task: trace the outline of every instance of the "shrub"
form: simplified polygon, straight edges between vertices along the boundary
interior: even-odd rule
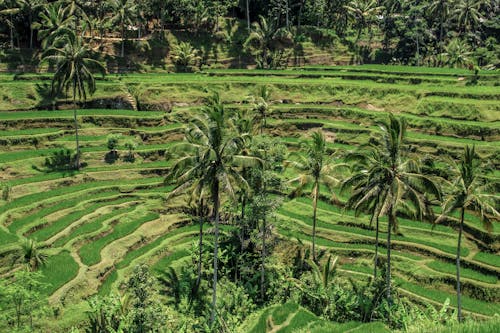
[[[118,146],[119,140],[121,136],[121,134],[109,134],[107,137],[107,148],[112,152],[116,153],[116,150]]]
[[[137,147],[137,142],[136,142],[132,139],[130,139],[126,141],[124,145],[128,152],[126,157],[125,158],[126,161],[130,162],[134,162],[135,158],[134,153],[134,151]]]
[[[9,200],[10,195],[11,191],[11,187],[10,184],[7,183],[2,186],[2,200],[7,201]]]
[[[44,165],[48,168],[52,170],[68,170],[73,168],[75,159],[75,156],[71,150],[66,148],[58,151],[53,152],[51,156],[46,158]]]

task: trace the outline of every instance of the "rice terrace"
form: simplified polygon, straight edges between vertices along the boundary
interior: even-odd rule
[[[225,332],[416,332],[500,332],[500,45],[499,1],[251,0],[81,0],[0,0],[0,332],[80,333]]]

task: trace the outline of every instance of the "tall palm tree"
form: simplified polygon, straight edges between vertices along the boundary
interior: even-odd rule
[[[406,153],[404,142],[406,134],[406,123],[404,118],[399,119],[390,114],[388,122],[381,124],[382,134],[382,145],[376,148],[375,154],[380,155],[375,158],[369,170],[371,180],[365,188],[365,192],[370,195],[380,193],[378,199],[379,210],[376,214],[388,216],[387,239],[387,271],[386,275],[387,293],[387,300],[391,302],[391,231],[398,232],[397,211],[403,212],[408,216],[421,220],[428,211],[428,201],[424,194],[430,193],[440,200],[440,191],[433,179],[421,173],[418,160],[410,158]]]
[[[80,165],[80,149],[78,135],[77,108],[76,101],[86,101],[88,94],[93,94],[96,89],[96,84],[94,75],[94,71],[100,72],[104,77],[105,71],[103,65],[92,56],[90,48],[82,42],[82,38],[74,33],[70,32],[58,38],[54,41],[55,45],[63,45],[61,46],[52,46],[45,52],[44,61],[55,62],[57,67],[52,79],[52,90],[53,94],[60,94],[63,90],[67,94],[71,92],[73,103],[73,113],[75,132],[76,150],[75,165],[75,169],[79,169]]]
[[[353,196],[350,201],[357,204],[357,208],[372,208],[375,216],[388,216],[387,239],[386,296],[391,303],[391,233],[398,231],[397,213],[400,212],[415,219],[422,219],[429,211],[429,201],[425,194],[429,193],[440,200],[440,190],[432,178],[423,174],[420,169],[419,161],[408,156],[405,147],[406,123],[404,119],[399,119],[390,114],[388,121],[381,124],[382,136],[380,144],[366,147],[366,168],[363,172],[367,174],[359,177],[361,181],[357,184],[353,181],[354,187]]]
[[[17,254],[14,256],[13,263],[21,263],[25,265],[28,271],[32,272],[37,270],[46,264],[48,257],[42,250],[40,250],[39,246],[34,240],[30,239],[25,239],[22,244]]]
[[[442,205],[442,213],[435,222],[439,222],[454,211],[459,210],[460,214],[459,222],[456,260],[457,298],[457,318],[459,322],[462,320],[460,276],[460,253],[465,211],[473,211],[477,213],[484,224],[487,230],[491,231],[492,221],[500,219],[500,214],[497,209],[500,199],[499,195],[487,194],[495,191],[494,186],[495,184],[489,181],[485,181],[480,175],[480,167],[481,161],[475,151],[475,147],[466,146],[460,160],[459,165],[454,161],[450,160],[451,167],[454,178],[451,182],[447,182],[449,191]]]
[[[312,185],[313,212],[312,223],[313,221],[312,240],[312,250],[313,260],[316,261],[315,241],[316,235],[316,225],[317,205],[320,194],[320,186],[324,185],[331,188],[339,183],[339,180],[332,176],[332,170],[336,167],[333,162],[331,156],[327,156],[327,149],[325,136],[320,130],[312,133],[312,141],[308,144],[304,145],[300,153],[291,155],[291,160],[286,163],[297,169],[301,172],[299,176],[289,181],[292,184],[299,183],[292,193],[293,196],[301,194],[305,187]]]
[[[120,28],[121,40],[121,57],[124,57],[124,48],[126,36],[125,35],[125,29],[126,25],[132,25],[135,21],[137,15],[136,11],[137,7],[133,0],[112,0],[111,5],[114,11],[113,22],[118,24]]]
[[[202,188],[206,186],[210,193],[213,206],[214,236],[214,245],[212,299],[212,307],[210,321],[214,324],[216,313],[216,298],[218,275],[218,246],[221,192],[221,188],[229,196],[234,198],[238,186],[249,186],[238,170],[243,166],[248,167],[258,165],[259,161],[254,157],[240,154],[245,141],[245,136],[236,134],[231,128],[231,124],[226,113],[218,93],[215,93],[207,99],[207,103],[200,114],[195,116],[186,129],[184,142],[177,144],[172,148],[172,152],[180,156],[171,169],[171,173],[177,180],[177,184],[181,185],[185,183],[201,184]]]
[[[444,26],[446,22],[446,18],[449,16],[450,8],[452,8],[452,0],[433,0],[428,3],[427,11],[431,16],[439,19],[439,52],[441,53],[443,49]]]
[[[370,213],[370,226],[375,219],[375,233],[376,231],[375,242],[374,271],[374,279],[377,279],[377,274],[379,242],[379,235],[380,227],[379,223],[380,209],[380,197],[384,197],[383,184],[377,179],[373,179],[370,170],[373,166],[381,164],[380,160],[382,157],[376,149],[364,150],[360,150],[359,152],[351,153],[346,156],[346,161],[351,162],[353,173],[350,177],[343,181],[341,191],[343,192],[349,188],[352,192],[346,203],[346,208],[355,210],[355,216],[359,216],[362,213]],[[372,191],[365,192],[369,187]]]

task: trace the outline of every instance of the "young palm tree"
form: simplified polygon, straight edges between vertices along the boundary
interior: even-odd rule
[[[266,85],[258,87],[257,95],[252,97],[253,111],[257,113],[260,124],[260,134],[263,135],[263,130],[266,126],[266,120],[267,114],[269,110],[270,91]]]
[[[120,29],[121,39],[121,57],[124,57],[124,48],[126,36],[125,35],[125,29],[126,25],[132,25],[134,22],[137,15],[136,8],[137,10],[136,4],[131,0],[112,0],[111,4],[114,14],[112,21],[119,25]]]
[[[95,77],[92,71],[98,71],[104,76],[105,70],[102,64],[91,56],[91,50],[83,43],[82,38],[73,33],[67,33],[54,41],[54,45],[62,45],[61,47],[55,46],[50,47],[45,53],[44,61],[51,61],[55,62],[57,67],[52,79],[52,92],[57,95],[63,91],[67,93],[71,92],[74,108],[73,116],[74,120],[76,148],[75,168],[79,170],[80,149],[78,135],[77,108],[76,101],[86,101],[88,94],[93,94],[96,89]]]
[[[31,239],[25,239],[21,246],[19,252],[14,256],[13,263],[21,263],[25,265],[28,271],[32,272],[37,270],[46,264],[48,257],[43,251],[41,251],[37,243]]]
[[[317,205],[320,192],[320,186],[324,185],[330,188],[339,183],[338,179],[334,178],[331,174],[334,167],[331,157],[327,156],[326,140],[324,135],[321,131],[317,131],[312,134],[312,140],[310,144],[304,146],[301,153],[292,155],[296,159],[286,162],[302,172],[299,176],[291,180],[290,183],[298,183],[297,188],[293,191],[292,195],[299,195],[306,186],[312,185],[313,211],[312,250],[313,260],[316,261],[315,241],[316,233],[316,223]]]
[[[245,142],[245,136],[236,134],[231,128],[224,106],[220,99],[219,95],[216,93],[208,99],[207,104],[199,115],[195,116],[186,129],[184,142],[178,144],[172,148],[172,153],[180,156],[171,168],[171,173],[180,186],[187,186],[191,183],[201,187],[206,187],[210,192],[213,205],[214,234],[214,251],[212,308],[210,319],[211,323],[215,321],[218,265],[219,212],[221,197],[221,188],[228,195],[234,198],[237,186],[248,186],[247,182],[241,175],[239,171],[242,166],[248,167],[258,165],[259,161],[254,157],[240,154]]]
[[[492,221],[500,219],[500,214],[497,209],[500,198],[498,195],[486,194],[490,192],[494,191],[494,183],[485,181],[480,175],[480,160],[475,151],[475,147],[466,146],[459,164],[450,161],[454,178],[452,182],[448,182],[450,191],[443,202],[442,209],[442,213],[435,222],[439,222],[454,211],[459,210],[460,214],[458,229],[458,235],[456,261],[457,297],[457,318],[459,322],[462,320],[461,301],[460,270],[460,255],[465,211],[473,211],[477,212],[484,224],[487,230],[491,231]]]

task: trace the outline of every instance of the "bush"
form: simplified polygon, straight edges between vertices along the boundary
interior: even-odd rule
[[[179,44],[174,46],[172,54],[172,60],[175,66],[177,72],[192,72],[194,68],[197,64],[199,59],[198,50],[192,47],[190,43],[186,42],[182,42]]]
[[[10,184],[7,183],[2,186],[2,200],[7,201],[9,200],[10,195],[11,191],[11,187]]]
[[[116,153],[116,152],[121,134],[109,134],[107,137],[107,148],[112,152]]]
[[[126,141],[124,145],[128,152],[126,157],[125,158],[126,161],[130,162],[134,162],[135,160],[134,151],[137,147],[137,142],[136,142],[132,139],[130,139]]]
[[[48,168],[52,170],[68,170],[72,169],[75,163],[75,156],[71,150],[66,148],[58,151],[53,152],[51,156],[46,158],[44,165]]]

